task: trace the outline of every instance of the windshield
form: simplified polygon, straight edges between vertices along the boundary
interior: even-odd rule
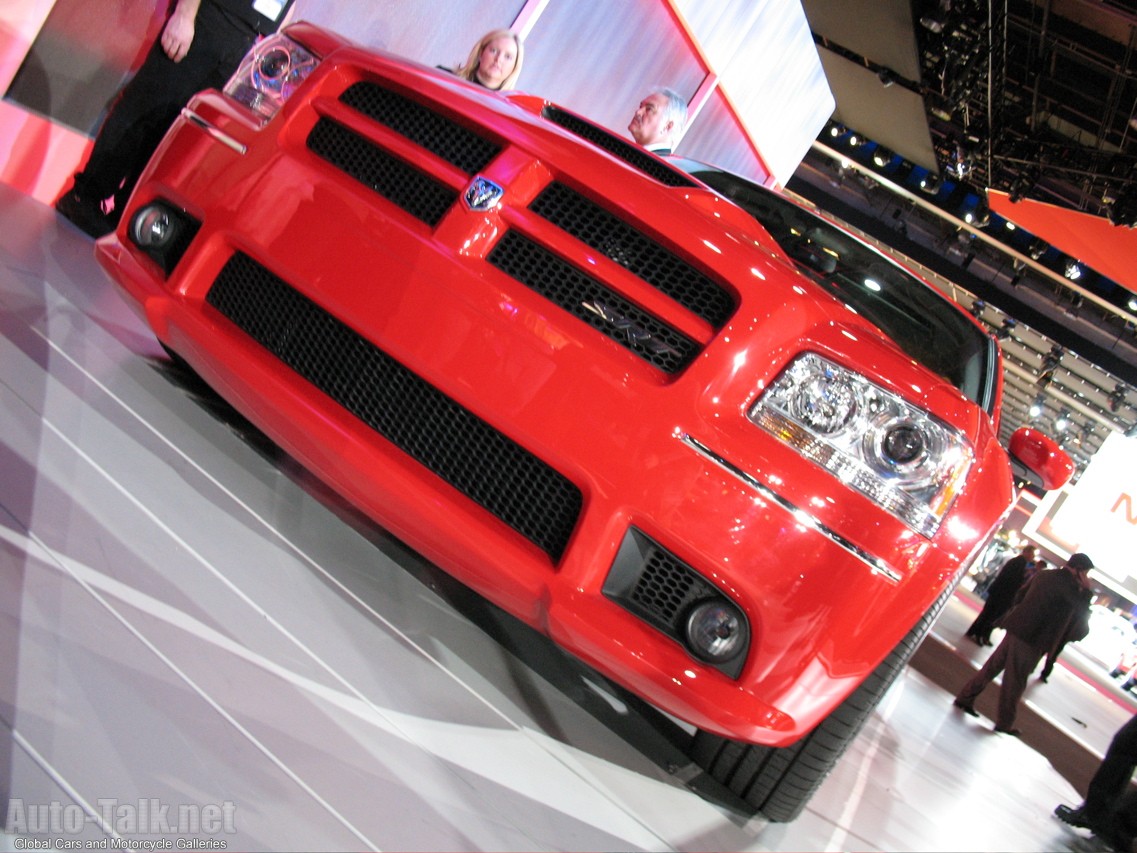
[[[907,354],[959,388],[963,394],[988,411],[993,407],[995,343],[950,300],[847,232],[780,195],[737,176],[698,163],[679,159],[672,161],[753,215],[806,275],[889,335]]]

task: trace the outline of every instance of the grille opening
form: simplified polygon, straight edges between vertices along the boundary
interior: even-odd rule
[[[421,103],[369,81],[361,81],[350,86],[340,97],[341,102],[371,119],[386,126],[471,176],[485,168],[500,151],[500,146]]]
[[[720,329],[734,312],[735,299],[726,289],[654,240],[589,199],[562,183],[552,182],[528,205],[532,211],[627,269],[715,327]]]
[[[698,343],[632,303],[599,281],[588,276],[554,254],[515,231],[508,231],[486,257],[489,262],[667,374],[676,374],[689,364],[698,352]]]
[[[557,107],[547,106],[541,111],[544,118],[577,135],[619,158],[658,181],[670,187],[694,187],[699,185],[686,175],[669,167],[648,153],[641,147],[612,133],[608,130]]]
[[[327,118],[321,118],[313,128],[307,139],[307,146],[314,153],[416,218],[432,227],[436,226],[457,198],[457,192],[392,155],[361,135]]]
[[[542,549],[555,563],[562,556],[582,508],[580,489],[553,468],[415,374],[245,254],[237,253],[227,262],[207,295],[207,302],[291,368],[393,444]]]

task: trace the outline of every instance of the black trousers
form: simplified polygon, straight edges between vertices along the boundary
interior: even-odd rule
[[[1084,807],[1088,821],[1096,831],[1102,830],[1109,840],[1120,839],[1132,840],[1137,831],[1137,801],[1131,795],[1127,796],[1131,778],[1137,766],[1137,715],[1115,732],[1101,764],[1089,783]]]
[[[157,40],[138,71],[119,93],[97,136],[90,156],[82,171],[75,176],[75,190],[85,199],[101,201],[114,196],[116,210],[120,212],[151,156],[182,108],[193,94],[204,89],[223,86],[254,42],[257,34],[228,17],[208,0],[202,0],[195,23],[195,35],[186,56],[179,62],[171,61]]]

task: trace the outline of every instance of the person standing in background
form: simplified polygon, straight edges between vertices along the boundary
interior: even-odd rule
[[[628,127],[629,132],[638,144],[648,150],[661,155],[670,154],[687,121],[687,103],[673,90],[666,88],[658,88],[651,91],[639,104]]]
[[[504,91],[514,89],[522,69],[524,54],[523,44],[517,34],[507,29],[498,29],[485,34],[473,47],[466,62],[453,70],[454,74],[491,90]]]
[[[278,29],[294,0],[175,0],[159,37],[133,78],[120,90],[98,134],[84,168],[74,176],[72,186],[55,203],[56,210],[90,236],[97,238],[113,231],[141,172],[184,105],[200,90],[223,87],[257,39]]]
[[[995,578],[988,587],[987,598],[978,616],[967,630],[965,636],[980,645],[991,645],[991,634],[998,619],[1012,607],[1017,593],[1025,582],[1030,564],[1036,558],[1037,550],[1034,545],[1027,545],[1017,556],[1010,559],[1000,568]]]
[[[1101,763],[1089,783],[1084,802],[1076,808],[1063,804],[1057,806],[1053,814],[1062,821],[1073,826],[1090,829],[1115,849],[1128,851],[1132,847],[1137,829],[1137,818],[1132,797],[1127,794],[1133,774],[1137,766],[1137,717],[1133,717],[1115,733]]]
[[[952,704],[971,716],[979,716],[973,705],[980,694],[999,674],[1003,673],[995,731],[1013,735],[1020,734],[1014,726],[1019,704],[1028,679],[1042,657],[1052,650],[1065,635],[1074,641],[1083,638],[1088,632],[1091,586],[1088,575],[1094,564],[1085,553],[1074,553],[1063,568],[1039,573],[1026,587],[1021,601],[1000,621],[1007,633],[979,671],[960,690]]]

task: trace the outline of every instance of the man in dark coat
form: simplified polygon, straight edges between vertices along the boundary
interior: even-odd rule
[[[991,645],[991,633],[998,619],[1011,608],[1016,595],[1026,579],[1029,565],[1036,558],[1036,548],[1032,545],[1028,545],[1016,556],[1007,561],[1000,569],[988,588],[986,601],[978,616],[966,632],[966,636],[980,645]]]
[[[1052,650],[1063,637],[1068,635],[1074,640],[1083,638],[1088,632],[1091,587],[1088,574],[1094,564],[1085,553],[1075,553],[1062,568],[1038,573],[1025,588],[1021,601],[1000,622],[1007,633],[978,673],[963,686],[954,701],[956,707],[973,716],[978,716],[973,704],[983,690],[1004,670],[995,731],[1015,735],[1020,733],[1014,726],[1018,706],[1030,675],[1042,657]]]

